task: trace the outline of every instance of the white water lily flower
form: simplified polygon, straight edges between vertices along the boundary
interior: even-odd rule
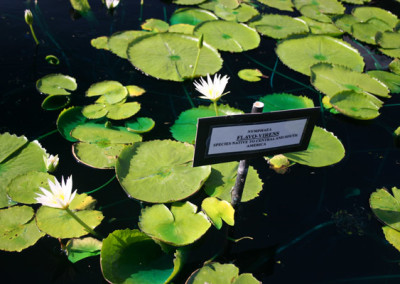
[[[41,187],[40,188],[43,194],[37,194],[36,201],[42,205],[51,207],[55,208],[66,209],[70,204],[74,198],[76,193],[76,189],[72,194],[72,176],[70,176],[65,183],[63,176],[62,179],[61,185],[56,178],[54,184],[49,178],[48,182],[50,187],[51,192]]]
[[[46,168],[48,172],[52,172],[56,170],[57,167],[59,162],[59,158],[58,155],[52,156],[54,155],[50,155],[46,158],[45,156],[44,159],[46,166]]]
[[[105,2],[107,9],[114,9],[119,4],[120,0],[105,0]]]
[[[207,76],[207,81],[206,81],[202,78],[200,78],[200,82],[194,82],[194,84],[196,88],[196,90],[203,94],[204,95],[199,97],[201,98],[208,99],[214,102],[218,101],[221,97],[230,92],[223,93],[224,90],[228,82],[229,78],[229,77],[225,75],[221,79],[221,75],[216,74],[214,77],[214,81],[212,81],[208,73]]]

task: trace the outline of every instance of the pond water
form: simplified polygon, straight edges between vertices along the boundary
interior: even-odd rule
[[[369,196],[378,188],[400,186],[400,150],[394,146],[392,133],[400,124],[400,97],[395,93],[384,105],[378,118],[363,122],[322,111],[317,124],[335,134],[342,142],[346,150],[345,159],[332,166],[317,168],[295,165],[286,174],[280,175],[269,169],[267,162],[260,158],[251,161],[265,184],[259,198],[243,204],[235,227],[234,238],[249,236],[254,240],[245,239],[232,246],[236,258],[230,259],[245,272],[256,256],[263,256],[263,266],[253,271],[255,277],[264,283],[395,283],[400,281],[400,253],[385,240],[379,223],[369,207]],[[2,35],[0,65],[0,133],[8,132],[26,136],[30,141],[55,130],[59,111],[46,111],[41,108],[43,98],[35,88],[36,80],[50,73],[61,73],[75,77],[79,86],[71,98],[71,105],[83,105],[91,101],[83,95],[91,84],[105,80],[116,80],[125,85],[137,85],[147,90],[146,94],[136,99],[143,105],[139,115],[154,118],[156,127],[144,136],[144,140],[172,139],[169,129],[181,112],[192,107],[188,95],[195,105],[207,105],[204,100],[198,99],[191,82],[182,83],[159,80],[135,70],[129,62],[106,51],[92,48],[90,39],[129,29],[138,30],[145,19],[154,18],[167,20],[178,7],[166,1],[145,0],[142,7],[139,0],[133,1],[122,0],[119,7],[112,13],[108,12],[99,0],[90,1],[91,13],[84,17],[73,11],[67,0],[39,0],[37,6],[31,1],[0,1],[0,30]],[[274,50],[277,41],[263,36],[260,48],[243,53],[222,53],[224,64],[219,73],[231,76],[227,89],[230,93],[222,98],[221,102],[249,113],[254,101],[267,94],[284,92],[311,97],[319,106],[319,93],[310,85],[309,78],[289,69],[278,60]],[[0,252],[2,278],[17,283],[104,283],[98,257],[89,258],[72,265],[61,252],[57,240],[45,236],[34,246],[19,253]],[[96,170],[77,162],[71,152],[71,144],[56,132],[39,140],[49,153],[59,155],[60,163],[55,175],[59,177],[72,175],[78,192],[89,192],[103,185],[115,175],[114,170]],[[92,194],[106,218],[98,229],[105,234],[117,229],[136,228],[141,207],[137,201],[130,200],[114,178],[108,185]],[[237,72],[245,68],[256,68],[269,77],[255,84],[238,79]],[[40,45],[36,47],[23,17],[26,8],[31,9],[34,15],[34,26]],[[189,264],[175,283],[183,283],[193,270],[201,266],[200,261]],[[400,4],[389,0],[372,3],[398,13]],[[60,59],[60,65],[49,65],[44,58],[51,53]],[[264,13],[277,13],[275,9],[264,7]]]

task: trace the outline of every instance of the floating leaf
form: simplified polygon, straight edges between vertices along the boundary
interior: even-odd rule
[[[203,212],[197,212],[197,206],[189,202],[176,202],[171,205],[171,210],[163,204],[159,204],[148,207],[142,210],[138,225],[143,232],[156,239],[175,246],[183,246],[193,243],[205,234],[211,225],[206,216]]]
[[[131,97],[137,97],[142,95],[146,92],[145,89],[141,88],[141,87],[134,85],[127,85],[129,86],[125,86],[128,92],[128,95]]]
[[[394,28],[398,22],[398,20],[397,16],[388,11],[378,7],[358,7],[354,9],[353,8],[352,14],[362,22],[366,22],[371,19],[378,19],[386,23],[392,28]]]
[[[210,21],[199,24],[195,29],[194,34],[198,36],[202,34],[204,35],[204,41],[216,48],[223,51],[237,52],[241,52],[253,49],[258,47],[260,43],[260,37],[258,33],[252,28],[246,25],[241,23],[229,22],[217,20],[218,21]]]
[[[288,159],[294,162],[312,167],[322,167],[330,165],[337,163],[343,159],[345,153],[345,149],[339,139],[331,133],[319,127],[314,127],[310,142],[308,146],[307,150],[303,151],[287,153],[284,154]]]
[[[44,94],[51,95],[68,95],[71,93],[68,91],[73,91],[77,89],[77,85],[76,80],[72,77],[66,75],[60,74],[49,74],[36,81],[36,87],[39,92]]]
[[[88,257],[95,256],[99,255],[102,246],[102,242],[98,240],[91,237],[86,237],[88,238],[78,239],[71,239],[67,242],[66,247],[67,255],[70,262],[74,263],[80,260]]]
[[[78,142],[73,145],[73,154],[79,161],[88,166],[100,169],[109,169],[114,168],[118,156],[121,152],[125,146],[133,144],[119,144],[115,143],[105,144],[98,144],[94,143]]]
[[[137,133],[143,133],[148,132],[154,128],[155,124],[154,120],[150,119],[152,118],[143,117],[139,117],[134,121],[129,121],[125,123],[125,127],[130,131]]]
[[[95,38],[91,40],[91,44],[94,48],[99,49],[109,50],[108,43],[108,37],[106,36],[102,36]]]
[[[400,190],[393,186],[392,191],[393,195],[388,192],[385,188],[379,189],[371,194],[370,199],[370,205],[372,210],[378,219],[390,227],[398,231],[400,230]]]
[[[82,113],[86,118],[91,119],[96,119],[104,117],[108,112],[108,110],[105,105],[101,104],[91,104],[93,105],[88,105],[84,107],[83,106]]]
[[[388,24],[381,20],[373,18],[373,19],[368,20],[367,22],[357,23],[353,24],[351,28],[351,34],[357,39],[364,42],[371,44],[376,44],[375,38],[377,33],[382,33],[383,32],[392,30],[392,29]]]
[[[380,51],[384,54],[390,57],[396,58],[400,58],[400,48],[394,49],[389,49],[379,48]]]
[[[209,177],[206,181],[204,185],[204,190],[209,196],[216,197],[223,200],[230,202],[231,200],[231,189],[235,184],[237,176],[238,162],[231,162],[227,163],[214,164],[212,167],[211,173]],[[259,177],[257,172],[251,165],[248,170],[248,173],[245,185],[243,191],[241,202],[246,202],[253,199],[257,197],[261,191],[263,187],[262,181]]]
[[[257,69],[243,69],[238,72],[239,79],[240,78],[243,80],[251,82],[256,82],[261,80],[260,76],[261,77],[265,76],[261,73],[261,71]]]
[[[257,0],[257,1],[274,8],[285,11],[293,11],[293,2],[290,0]]]
[[[158,33],[153,35],[139,38],[130,45],[127,53],[132,64],[146,73],[157,78],[175,81],[184,81],[185,78],[191,78],[198,53],[198,38],[186,35],[173,33]],[[196,69],[195,76],[204,76],[208,74],[213,74],[219,70],[222,66],[222,60],[217,50],[204,42],[200,52],[198,64]]]
[[[317,21],[325,23],[331,23],[331,18],[328,16],[320,12],[318,6],[311,4],[307,5],[305,5],[300,8],[299,12],[304,16],[314,20]]]
[[[122,100],[127,97],[128,93],[127,89],[120,83],[116,81],[103,81],[91,85],[89,89],[87,90],[86,95],[88,97],[99,96],[103,96],[108,104],[112,104],[120,102]]]
[[[376,42],[383,48],[400,48],[400,32],[397,32],[388,31],[384,32],[378,32],[376,35]]]
[[[394,59],[389,65],[389,67],[390,71],[398,75],[400,75],[400,59]]]
[[[222,228],[223,222],[221,221],[225,221],[228,225],[233,226],[234,224],[234,214],[235,210],[230,203],[224,200],[219,200],[214,197],[207,197],[202,202],[202,209],[207,215],[211,220],[211,221],[218,230]]]
[[[78,238],[89,233],[72,217],[63,209],[41,206],[36,213],[36,223],[40,230],[55,238]],[[76,198],[70,203],[69,209],[75,213],[78,217],[92,229],[99,225],[104,217],[101,211],[91,210],[85,210],[77,211],[77,202]],[[82,195],[86,198],[93,199],[85,194],[84,194]]]
[[[40,187],[44,188],[50,191],[50,188],[48,184],[48,180],[54,181],[54,176],[44,172],[31,171],[20,175],[12,179],[7,188],[7,192],[11,199],[16,202],[20,203],[31,204],[37,204],[36,198],[38,193],[42,194],[42,191],[38,188]]]
[[[302,16],[300,19],[306,22],[312,34],[321,35],[327,35],[335,37],[339,36],[343,34],[343,31],[342,31],[333,24],[331,23],[320,22],[307,17]]]
[[[122,283],[127,284],[131,283],[156,284],[160,284],[165,283],[173,271],[174,267],[172,256],[166,254],[162,251],[161,247],[145,234],[137,230],[124,229],[126,230],[117,230],[111,233],[108,237],[103,240],[100,261],[104,278],[111,283]]]
[[[197,130],[197,124],[198,118],[209,117],[215,116],[215,111],[213,105],[209,105],[208,107],[204,106],[200,106],[197,108],[193,108],[185,111],[181,113],[170,130],[174,139],[183,142],[187,142],[193,144],[195,143],[196,134]],[[228,115],[241,114],[244,113],[240,110],[232,108],[227,105],[218,105],[218,113],[221,115]]]
[[[192,35],[194,30],[194,26],[187,24],[177,24],[169,27],[168,32],[173,33],[180,33],[188,35]]]
[[[323,93],[331,97],[340,92],[350,90],[372,94],[382,97],[390,97],[388,89],[386,85],[368,75],[368,74],[356,72],[343,67],[324,63],[313,65],[311,71],[312,74],[311,81],[315,88],[316,88]],[[380,101],[376,99],[377,102]]]
[[[153,19],[147,19],[146,22],[141,25],[141,27],[143,30],[147,30],[153,32],[167,32],[169,27],[169,24],[161,20],[151,18]]]
[[[296,96],[291,94],[285,93],[277,93],[275,94],[267,95],[258,99],[265,104],[264,105],[263,112],[279,111],[284,110],[295,109],[306,108],[310,108],[314,107],[313,101],[307,97],[303,96]]]
[[[77,141],[77,139],[73,138],[70,134],[72,130],[73,129],[78,125],[83,124],[89,120],[82,114],[82,107],[69,107],[71,108],[65,109],[59,114],[57,121],[57,126],[58,130],[62,136],[66,139],[71,142],[73,142]]]
[[[375,78],[382,82],[389,88],[391,93],[400,93],[400,75],[394,74],[389,72],[377,70],[372,70],[374,71],[368,71],[367,74],[374,78]]]
[[[350,14],[345,14],[337,17],[335,17],[334,24],[339,28],[345,32],[349,33],[350,35],[352,32],[352,28],[351,28],[353,24],[361,22],[360,21],[360,20]]]
[[[88,2],[88,0],[70,0],[70,2],[74,10],[77,11],[83,15],[84,15],[89,12],[91,8]]]
[[[125,59],[128,59],[127,52],[128,47],[131,42],[136,39],[142,36],[147,35],[150,33],[146,31],[138,31],[132,30],[130,31],[126,31],[114,33],[108,40],[108,46],[111,52],[112,52],[118,56]]]
[[[274,38],[278,39],[282,39],[294,34],[301,34],[308,33],[309,29],[306,23],[302,20],[298,18],[293,18],[289,16],[283,15],[266,14],[262,16],[262,18],[256,21],[251,22],[250,26],[254,28],[259,32],[264,35]]]
[[[217,16],[225,20],[229,21],[242,22],[246,22],[250,20],[259,14],[258,10],[247,4],[243,3],[238,6],[239,7],[233,8],[229,8],[222,5],[216,5],[214,11]]]
[[[41,107],[46,110],[57,110],[62,108],[68,105],[70,101],[70,100],[69,96],[51,95],[49,96],[47,96],[43,101]]]
[[[293,0],[293,3],[297,10],[300,10],[303,6],[308,5],[312,5],[316,6],[321,13],[328,14],[343,14],[345,10],[345,8],[339,1],[335,0]]]
[[[363,72],[364,64],[363,57],[358,52],[358,51],[342,40],[333,38],[328,36],[306,36],[308,37],[293,39],[287,39],[278,44],[276,51],[277,55],[284,64],[297,71],[306,75],[311,75],[310,67],[315,64],[321,62],[325,62],[335,64],[342,65],[359,72]]]
[[[171,25],[182,24],[187,24],[195,26],[196,25],[200,23],[205,21],[216,20],[219,18],[211,12],[207,10],[195,8],[181,8],[174,11],[174,12],[170,18],[170,23]]]
[[[138,102],[128,102],[128,103],[113,105],[109,105],[107,106],[108,112],[106,116],[111,119],[116,120],[120,120],[129,118],[134,115],[140,110],[141,106]]]
[[[400,232],[388,226],[383,226],[382,229],[384,233],[386,240],[391,244],[399,251],[400,251]]]
[[[116,165],[116,174],[121,185],[128,195],[136,199],[147,202],[158,203],[172,202],[184,199],[198,191],[210,174],[211,170],[211,166],[192,167],[192,162],[194,149],[192,145],[182,143],[169,140],[156,140],[140,143],[136,143],[132,146],[126,147],[119,156]]]
[[[37,228],[34,218],[34,211],[31,207],[25,206],[15,206],[9,208],[0,210],[0,250],[11,251],[15,251],[19,252],[26,248],[31,246],[35,244],[39,239],[46,234],[42,232]]]
[[[17,137],[16,135],[12,135],[6,132],[7,133],[2,133],[0,136],[0,163],[2,162],[26,144],[28,143],[27,137],[23,136]]]

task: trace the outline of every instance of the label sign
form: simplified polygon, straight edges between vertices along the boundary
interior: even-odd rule
[[[195,152],[193,166],[197,166],[232,161],[282,153],[305,150],[308,145],[316,119],[319,113],[319,108],[311,108],[307,109],[302,109],[256,114],[248,114],[216,117],[204,118],[200,118],[198,121]]]

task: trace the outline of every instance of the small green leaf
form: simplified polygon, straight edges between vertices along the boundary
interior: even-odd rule
[[[108,113],[106,114],[107,118],[115,120],[121,120],[129,118],[134,115],[139,111],[141,107],[139,103],[137,102],[129,102],[129,103],[110,105],[107,106]]]
[[[146,92],[145,89],[141,88],[141,87],[134,85],[127,85],[129,86],[125,86],[128,92],[128,95],[131,97],[137,97],[142,95]]]
[[[234,226],[234,214],[235,210],[230,203],[224,200],[219,200],[214,197],[208,197],[202,201],[202,209],[207,215],[211,220],[211,221],[218,230],[222,228],[222,220],[226,222],[229,226]]]
[[[400,190],[394,186],[392,189],[393,196],[385,188],[379,189],[371,194],[370,199],[370,205],[372,210],[378,219],[390,227],[400,232]]]
[[[303,96],[296,96],[291,94],[285,93],[277,93],[273,94],[267,95],[259,99],[264,105],[263,112],[268,112],[286,110],[293,109],[310,108],[314,107],[313,101],[307,97]]]
[[[133,121],[128,121],[125,123],[125,127],[130,131],[137,133],[143,133],[151,131],[154,128],[155,124],[154,120],[150,118],[144,117],[140,117]]]
[[[91,44],[94,48],[99,49],[109,50],[108,43],[108,37],[106,36],[102,36],[95,38],[91,40]]]
[[[108,112],[108,110],[105,105],[101,104],[91,104],[93,105],[88,105],[84,107],[83,106],[82,113],[86,118],[91,119],[96,119],[104,117]]]
[[[193,8],[181,8],[174,11],[174,12],[170,18],[170,23],[171,25],[182,24],[186,24],[194,26],[200,23],[205,21],[216,20],[219,18],[211,12],[203,9]]]
[[[257,69],[243,69],[238,72],[239,79],[240,78],[245,81],[254,82],[262,80],[259,78],[265,76]]]
[[[383,226],[382,229],[384,233],[386,240],[391,244],[399,251],[400,251],[400,232],[388,226]]]
[[[141,25],[141,27],[144,31],[145,30],[153,32],[167,32],[169,27],[169,24],[161,20],[157,19],[147,19],[146,22]]]
[[[66,75],[60,74],[49,74],[36,81],[36,87],[39,92],[44,94],[51,95],[68,95],[71,93],[68,91],[73,91],[77,89],[77,84],[75,78]]]
[[[73,142],[78,141],[70,135],[71,131],[78,125],[83,124],[89,120],[82,114],[82,107],[71,107],[67,109],[64,109],[59,115],[57,121],[57,128],[61,135],[66,139],[71,142]]]
[[[127,89],[120,83],[116,81],[103,81],[94,84],[90,86],[86,93],[87,98],[88,97],[99,96],[103,96],[107,103],[110,104],[118,103],[119,102],[123,99],[127,97],[128,93]]]
[[[69,96],[52,95],[48,95],[43,101],[41,105],[42,108],[46,110],[57,110],[62,108],[68,105],[70,101],[70,100]]]
[[[67,242],[66,247],[68,258],[70,262],[74,263],[78,261],[88,257],[100,255],[101,248],[102,246],[102,242],[98,240],[91,237],[86,237],[88,238],[78,239],[72,239]]]

